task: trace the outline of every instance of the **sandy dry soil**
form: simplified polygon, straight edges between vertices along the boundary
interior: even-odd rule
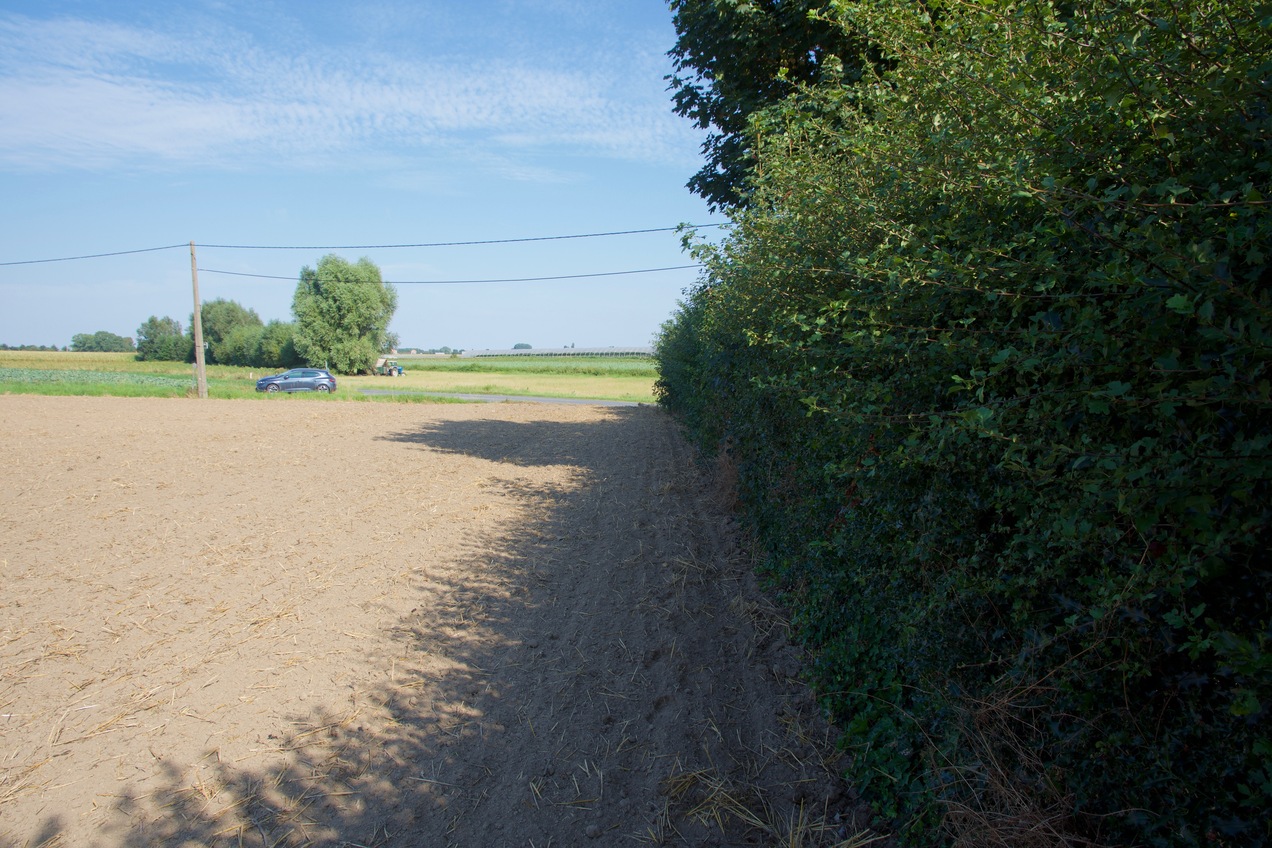
[[[829,731],[795,677],[800,664],[775,611],[757,591],[722,501],[662,411],[520,404],[447,406],[0,396],[0,846],[400,846],[769,845],[803,821],[808,845],[836,845],[863,830],[862,817],[839,779]]]

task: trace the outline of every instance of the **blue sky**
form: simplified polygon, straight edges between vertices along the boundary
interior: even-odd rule
[[[675,34],[668,8],[655,0],[397,0],[352,3],[321,0],[194,0],[190,2],[0,1],[0,264],[186,244],[332,247],[517,239],[719,222],[683,185],[700,164],[700,131],[672,113],[665,78]],[[595,346],[647,344],[698,272],[683,270],[552,282],[402,285],[393,325],[403,344],[428,347]],[[288,319],[299,270],[331,251],[352,261],[367,255],[390,281],[482,280],[604,273],[692,264],[675,232],[446,248],[261,250],[197,247],[201,297],[234,299],[268,319]],[[173,316],[187,326],[192,305],[189,249],[181,248],[77,261],[0,265],[0,343],[66,345],[75,333],[104,330],[131,337],[148,315]],[[263,280],[212,271],[282,277]]]

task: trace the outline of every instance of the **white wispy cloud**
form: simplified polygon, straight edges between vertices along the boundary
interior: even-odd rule
[[[404,56],[282,39],[268,43],[218,20],[198,30],[161,31],[129,24],[68,19],[41,20],[0,14],[0,167],[10,170],[203,167],[249,168],[286,162],[298,167],[466,155],[474,162],[495,162],[520,179],[556,179],[560,175],[532,160],[545,152],[635,161],[687,163],[697,150],[693,130],[674,116],[661,96],[657,53],[622,57],[624,62],[538,63],[521,58],[475,60],[452,56]],[[653,74],[653,80],[635,86],[632,74]]]

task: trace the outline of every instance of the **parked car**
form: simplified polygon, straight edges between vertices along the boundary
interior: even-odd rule
[[[256,392],[299,392],[316,391],[322,393],[334,392],[336,388],[336,379],[327,370],[312,368],[296,368],[277,375],[265,377],[257,381]]]

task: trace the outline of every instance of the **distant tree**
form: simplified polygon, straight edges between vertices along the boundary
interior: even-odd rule
[[[389,337],[388,327],[397,305],[397,291],[382,281],[379,268],[365,256],[354,265],[333,253],[320,259],[316,269],[303,267],[293,301],[293,310],[296,321],[295,348],[302,359],[313,365],[323,365],[334,371],[347,374],[370,370]]]
[[[183,332],[180,322],[170,317],[159,318],[152,315],[137,329],[137,359],[143,361],[185,361],[191,357],[191,341]]]
[[[77,334],[72,337],[71,350],[79,352],[133,352],[135,349],[133,339],[102,330],[91,334]]]
[[[302,363],[297,353],[294,341],[295,323],[272,320],[265,326],[261,335],[256,360],[251,364],[269,368],[289,368]]]
[[[262,338],[265,330],[264,325],[240,324],[233,327],[225,337],[218,344],[216,361],[220,364],[248,367],[260,364],[260,350]]]
[[[527,343],[518,343],[513,345],[513,350],[528,350],[533,349],[531,345]]]
[[[263,327],[263,323],[257,312],[231,300],[217,299],[202,304],[201,309],[203,340],[207,346],[207,362],[213,364],[229,364],[229,350],[223,347],[223,342],[237,326]],[[190,338],[193,346],[193,315],[191,315],[191,325]]]

